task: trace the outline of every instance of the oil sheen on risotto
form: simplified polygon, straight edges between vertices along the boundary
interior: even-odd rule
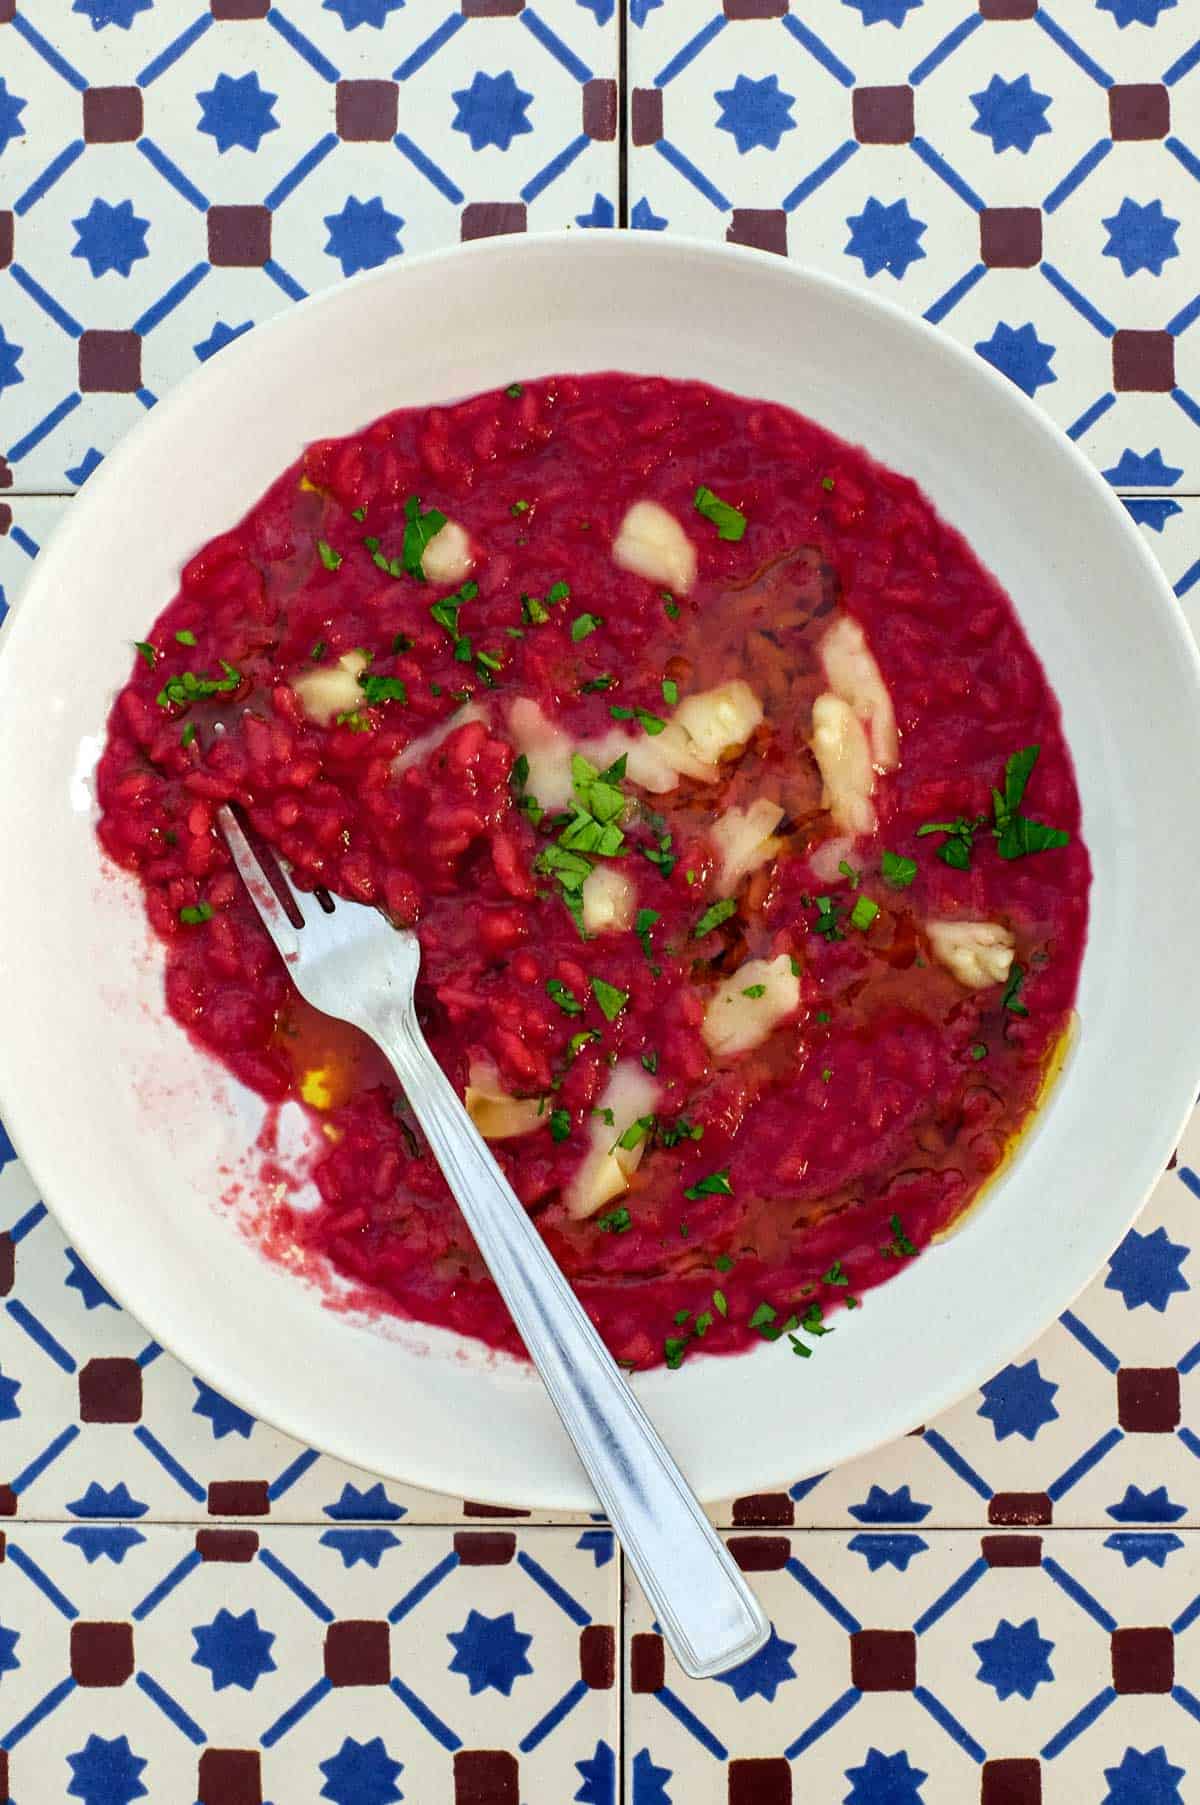
[[[276,1184],[263,1238],[343,1277],[378,1306],[520,1353],[521,1343],[387,1064],[355,1031],[318,1015],[297,997],[213,826],[220,803],[238,803],[299,884],[380,908],[421,937],[418,1013],[431,1047],[616,1357],[636,1369],[777,1339],[807,1358],[837,1311],[899,1271],[962,1212],[1001,1163],[1034,1107],[1071,1015],[1086,930],[1089,866],[1058,704],[1004,592],[914,484],[791,411],[693,383],[610,374],[521,382],[455,405],[393,412],[352,437],[314,444],[231,529],[194,556],[113,706],[99,777],[102,846],[140,881],[151,925],[165,943],[168,1009],[201,1046],[273,1106],[293,1098],[314,1115],[316,1209],[296,1209]]]

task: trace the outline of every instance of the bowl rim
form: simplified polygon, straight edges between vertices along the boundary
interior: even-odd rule
[[[59,580],[57,551],[67,522],[104,506],[157,431],[211,384],[226,385],[239,366],[261,358],[299,316],[337,309],[348,291],[406,282],[410,270],[506,261],[542,250],[568,250],[571,258],[664,255],[680,264],[739,264],[781,281],[808,285],[858,314],[884,313],[900,328],[936,345],[947,363],[989,386],[1004,406],[1021,414],[1059,458],[1065,457],[1106,510],[1140,568],[1156,631],[1168,635],[1200,700],[1200,651],[1186,628],[1162,571],[1103,475],[1038,405],[972,351],[897,302],[857,287],[845,279],[752,249],[692,237],[626,230],[611,234],[576,234],[567,229],[448,246],[403,259],[334,284],[277,313],[222,351],[217,376],[211,359],[173,385],[108,455],[41,554],[0,646],[0,700],[18,656],[38,636],[38,595]],[[1092,1279],[1106,1255],[1092,1253],[1076,1260],[1049,1316],[1043,1306],[1014,1316],[1008,1338],[988,1345],[986,1360],[946,1372],[939,1388],[926,1388],[910,1408],[896,1400],[881,1414],[879,1430],[839,1456],[837,1464],[866,1455],[968,1396],[987,1375],[1000,1370],[1063,1312]],[[1193,1108],[1200,1072],[1200,1037],[1186,1077],[1181,1067],[1157,1094],[1153,1133],[1144,1133],[1130,1154],[1120,1234],[1139,1213]],[[315,1437],[301,1414],[273,1403],[268,1377],[256,1392],[226,1384],[215,1348],[165,1326],[150,1332],[189,1369],[253,1412],[257,1419],[353,1464],[365,1464],[351,1439],[341,1443],[327,1432]],[[54,1153],[36,1097],[23,1094],[17,1037],[1,1037],[0,1084],[9,1138],[38,1184],[42,1170],[53,1175]],[[140,1322],[144,1318],[126,1299],[140,1293],[132,1274],[110,1266],[101,1227],[88,1214],[86,1200],[62,1195],[52,1182],[44,1191],[45,1201],[106,1289]],[[512,1499],[487,1490],[486,1475],[472,1467],[467,1486],[457,1455],[445,1447],[431,1451],[424,1465],[406,1451],[403,1474],[386,1464],[377,1468],[406,1483],[503,1504]],[[579,1509],[591,1502],[586,1485],[541,1485],[531,1473],[529,1493],[534,1508]],[[799,1474],[793,1467],[748,1475],[757,1490],[795,1482]],[[731,1488],[704,1487],[706,1497],[725,1497]]]

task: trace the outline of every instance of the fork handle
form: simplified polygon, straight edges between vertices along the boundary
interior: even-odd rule
[[[684,1671],[692,1678],[711,1677],[749,1658],[769,1637],[769,1622],[667,1450],[422,1037],[408,1009],[374,1033],[391,1062],[485,1260],[668,1641]]]

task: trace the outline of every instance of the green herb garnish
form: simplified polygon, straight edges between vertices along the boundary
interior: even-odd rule
[[[1015,961],[1010,968],[1008,978],[1001,999],[1001,1007],[1018,1016],[1028,1016],[1029,1011],[1025,1004],[1018,999],[1026,975],[1024,967]]]
[[[567,1139],[571,1130],[571,1117],[569,1111],[564,1108],[556,1108],[550,1113],[549,1124],[552,1139],[557,1143]]]
[[[651,930],[661,918],[660,912],[647,908],[638,909],[635,919],[634,930],[640,942],[647,961],[654,966],[653,949],[650,936]]]
[[[572,1016],[582,1014],[583,1006],[568,987],[558,979],[549,979],[545,986],[547,993],[565,1014]]]
[[[367,702],[372,705],[394,700],[407,704],[408,694],[405,683],[400,679],[393,677],[363,675],[358,678],[359,685],[363,690]]]
[[[692,931],[692,937],[698,939],[704,937],[736,913],[737,905],[735,899],[725,898],[714,903],[705,910],[696,923]]]
[[[189,629],[182,629],[176,631],[174,636],[177,642],[188,647],[195,647],[197,641],[195,633]]]
[[[664,702],[673,707],[678,703],[679,696],[678,685],[673,679],[664,679],[660,687]]]
[[[628,1002],[630,992],[619,989],[602,978],[594,976],[590,979],[590,988],[599,1006],[607,1021],[612,1022],[622,1011]]]
[[[581,686],[580,693],[585,694],[601,692],[610,688],[615,680],[610,674],[602,674],[584,682]]]
[[[602,1232],[620,1234],[626,1232],[631,1226],[631,1218],[629,1210],[625,1207],[620,1207],[596,1219],[597,1225]]]
[[[978,1042],[972,1044],[968,1050],[970,1058],[977,1062],[988,1057],[988,1048],[985,1043]]]
[[[173,703],[186,704],[220,693],[228,693],[236,690],[242,681],[242,674],[224,660],[219,660],[221,668],[225,674],[221,679],[198,677],[189,670],[167,680],[156,699],[158,706],[165,707]]]
[[[316,541],[319,559],[327,571],[335,571],[339,569],[343,561],[343,555],[330,546],[323,538]]]
[[[947,837],[937,849],[937,856],[954,869],[969,870],[975,833],[985,824],[986,817],[981,815],[970,821],[960,815],[952,821],[926,823],[917,829],[917,838],[934,833],[942,833]]]
[[[405,525],[402,552],[403,570],[421,581],[426,580],[422,562],[425,547],[446,525],[446,515],[436,508],[421,513],[420,497],[411,494],[404,503]]]
[[[729,1169],[725,1168],[707,1175],[695,1184],[685,1189],[684,1194],[686,1199],[693,1200],[710,1195],[733,1195],[733,1190],[730,1180]]]
[[[885,851],[881,859],[881,874],[884,882],[894,889],[901,890],[910,886],[915,878],[918,868],[915,860]]]
[[[735,1263],[732,1257],[725,1254],[716,1257],[713,1262],[714,1268],[723,1273],[730,1271]]]
[[[746,531],[746,517],[737,509],[719,499],[710,488],[702,485],[695,491],[694,502],[695,509],[716,526],[719,539],[730,541],[741,541]]]
[[[904,1230],[899,1214],[893,1214],[890,1218],[890,1225],[892,1232],[892,1240],[880,1250],[884,1256],[897,1258],[914,1256],[918,1250]]]
[[[647,1052],[643,1052],[641,1056],[641,1063],[646,1071],[653,1075],[657,1073],[659,1064],[659,1057],[657,1051],[652,1050]]]
[[[523,391],[522,384],[515,382],[506,387],[505,394],[509,399],[515,400],[521,398]]]
[[[665,613],[670,620],[677,621],[680,617],[680,609],[670,592],[662,592],[662,599]]]
[[[865,895],[860,895],[855,902],[849,918],[851,927],[863,932],[867,932],[879,913],[879,905]]]
[[[741,993],[744,997],[756,1000],[760,998],[766,994],[766,984],[760,983],[745,988]]]
[[[178,912],[179,920],[186,925],[198,925],[206,922],[211,919],[214,913],[213,907],[207,900],[195,905],[181,907]]]
[[[1069,833],[1021,815],[1019,806],[1040,752],[1040,746],[1032,745],[1010,756],[1006,763],[1004,792],[992,789],[998,855],[1008,860],[1068,844],[1070,839]]]
[[[586,612],[575,618],[570,627],[570,637],[573,643],[579,643],[603,625],[603,618],[592,613]]]
[[[638,1118],[627,1127],[618,1138],[615,1146],[627,1151],[633,1150],[644,1140],[654,1125],[655,1119],[653,1115]]]
[[[181,747],[186,748],[192,744],[196,736],[196,723],[190,720],[185,723],[181,732],[180,741]]]
[[[136,650],[146,665],[153,671],[157,661],[158,654],[153,645],[148,642],[133,642]]]
[[[840,923],[838,906],[830,896],[820,896],[814,899],[818,913],[817,919],[813,926],[813,931],[825,938],[828,943],[844,939],[844,931]]]
[[[821,480],[821,485],[823,490],[828,493],[833,491],[835,486],[835,480],[830,476],[823,476]]]

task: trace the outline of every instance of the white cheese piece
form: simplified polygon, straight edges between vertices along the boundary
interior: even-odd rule
[[[626,1149],[616,1145],[622,1134],[641,1118],[655,1113],[661,1088],[636,1062],[625,1059],[614,1068],[596,1107],[613,1115],[611,1124],[595,1113],[589,1119],[590,1146],[566,1191],[565,1202],[570,1217],[577,1219],[587,1218],[627,1189],[629,1180],[641,1159],[646,1143],[644,1136],[634,1148]]]
[[[696,755],[682,729],[669,723],[665,730],[656,736],[646,735],[639,727],[635,736],[614,728],[601,739],[586,743],[582,748],[584,755],[600,769],[605,769],[621,756],[626,758],[626,776],[631,783],[654,794],[663,794],[677,787],[681,773],[706,783],[716,781],[720,773],[715,766],[706,763]]]
[[[706,1006],[702,1027],[703,1038],[710,1049],[718,1058],[743,1053],[761,1044],[800,1004],[800,984],[789,955],[782,954],[772,960],[749,960],[719,985]],[[763,985],[763,995],[746,995],[747,990],[756,990]]]
[[[854,839],[849,836],[834,836],[821,842],[809,856],[809,865],[816,878],[823,882],[832,883],[845,874],[840,869],[842,863],[849,862],[854,846]]]
[[[634,918],[637,890],[631,879],[615,865],[598,863],[584,882],[581,893],[583,927],[589,935],[628,929]]]
[[[685,595],[694,584],[696,573],[696,555],[695,548],[677,519],[655,502],[643,500],[633,504],[625,514],[612,547],[614,560],[620,567]]]
[[[571,766],[572,744],[568,735],[545,716],[537,703],[529,698],[517,698],[509,710],[509,730],[518,752],[528,760],[529,770],[524,787],[546,811],[557,812],[569,806],[573,793]]]
[[[882,772],[894,769],[899,760],[899,743],[892,701],[879,668],[868,646],[861,627],[851,616],[842,614],[823,635],[818,649],[830,690],[848,704],[867,731],[875,767]]]
[[[300,700],[309,719],[321,725],[329,725],[338,714],[353,713],[364,701],[364,695],[357,679],[370,661],[366,653],[357,650],[344,654],[335,665],[314,669],[293,680],[291,687]]]
[[[412,766],[420,764],[458,728],[474,721],[488,721],[488,712],[474,701],[458,708],[450,717],[428,733],[409,743],[392,763],[391,769],[393,776]]]
[[[475,563],[475,555],[469,538],[464,528],[452,519],[447,519],[444,525],[425,545],[421,560],[422,569],[427,580],[439,584],[458,585],[468,576]]]
[[[687,734],[697,756],[712,764],[747,741],[763,718],[763,708],[757,696],[745,681],[737,679],[689,696],[676,708],[672,720]]]
[[[721,896],[732,895],[742,878],[771,859],[779,849],[780,842],[772,836],[785,812],[779,803],[760,797],[745,809],[733,807],[725,811],[712,826],[710,836],[717,847],[722,861],[718,881]]]
[[[504,1092],[495,1069],[487,1066],[472,1065],[464,1100],[467,1111],[473,1123],[486,1140],[498,1140],[526,1134],[546,1123],[549,1116],[545,1098],[516,1098]]]
[[[966,987],[979,989],[1007,980],[1014,956],[1013,936],[1000,924],[977,921],[949,920],[931,920],[926,923],[926,930],[934,956]]]
[[[871,799],[874,781],[870,747],[865,729],[849,704],[838,696],[827,692],[817,697],[813,705],[811,746],[824,784],[823,804],[830,812],[836,827],[852,835],[873,833],[876,825],[876,815]]]

